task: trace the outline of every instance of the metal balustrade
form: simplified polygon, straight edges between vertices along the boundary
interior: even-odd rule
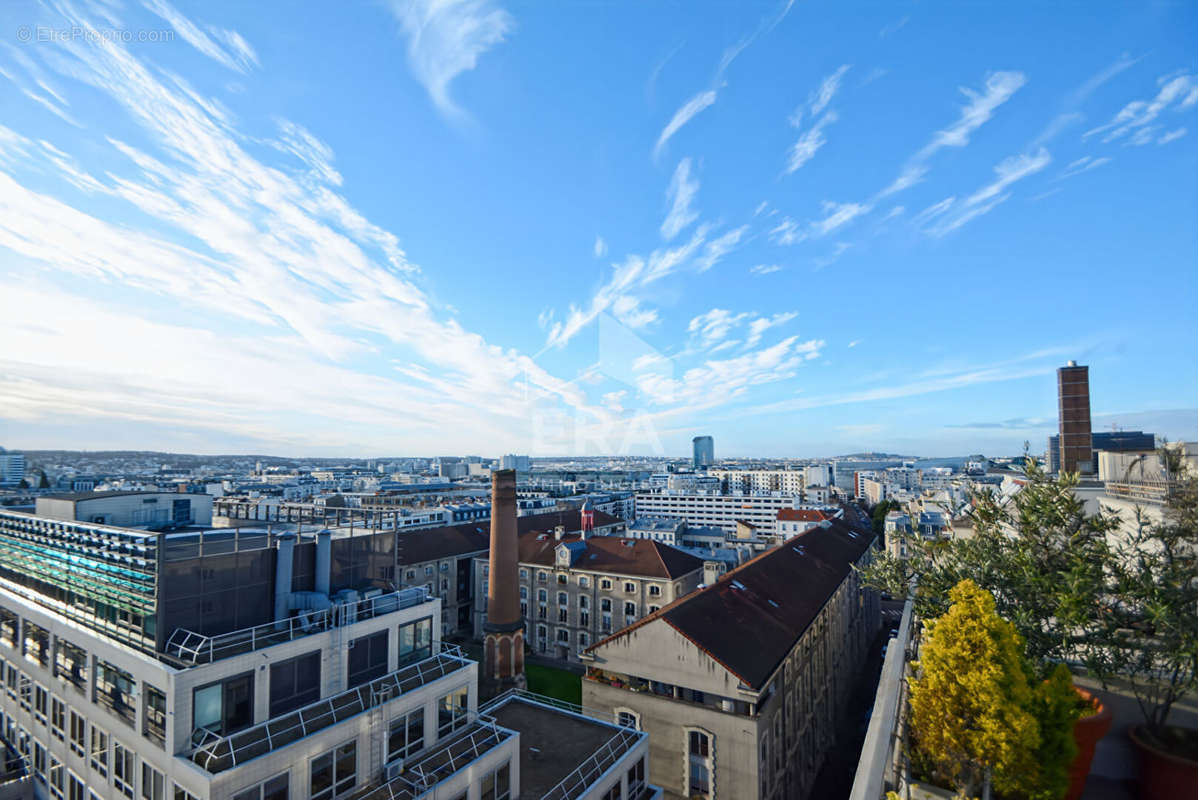
[[[356,800],[417,800],[430,792],[439,784],[465,768],[516,733],[498,725],[494,719],[485,714],[474,714],[471,726],[446,742],[438,743],[424,755],[407,766],[403,774],[357,797]]]
[[[301,611],[293,617],[227,633],[207,637],[180,627],[173,632],[165,648],[166,655],[176,658],[190,666],[205,664],[290,641],[295,639],[429,602],[431,598],[424,587],[415,587],[351,602],[334,604],[328,609]]]
[[[542,796],[541,800],[573,800],[583,795],[601,776],[624,756],[645,735],[630,728],[620,728],[618,732],[604,743],[595,753],[582,762],[555,786]]]
[[[328,697],[289,713],[226,736],[220,736],[207,729],[199,729],[192,735],[201,737],[190,755],[191,760],[211,774],[216,774],[293,743],[309,735],[367,711],[474,663],[464,657],[458,647],[441,643],[435,655],[362,685]]]

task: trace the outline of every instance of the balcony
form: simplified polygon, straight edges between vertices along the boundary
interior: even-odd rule
[[[254,758],[287,746],[307,736],[361,714],[452,673],[466,668],[475,663],[463,657],[459,648],[441,643],[436,654],[363,685],[326,698],[279,717],[227,736],[221,736],[206,729],[198,729],[199,742],[188,757],[207,772],[214,774],[230,769]]]
[[[423,587],[415,587],[356,601],[332,605],[327,609],[298,612],[297,616],[215,636],[206,636],[181,628],[174,631],[165,648],[165,654],[178,660],[186,666],[205,664],[254,651],[341,626],[347,625],[429,602],[430,598]]]

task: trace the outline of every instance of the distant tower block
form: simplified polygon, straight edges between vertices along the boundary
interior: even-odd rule
[[[512,687],[525,688],[523,645],[524,625],[520,610],[518,575],[518,552],[516,488],[516,470],[506,469],[492,472],[492,494],[487,617],[484,626],[484,681],[496,692]]]
[[[1092,439],[1088,366],[1079,366],[1075,361],[1069,361],[1067,365],[1058,369],[1060,472],[1077,472],[1087,475],[1092,474]]]
[[[594,511],[589,498],[587,498],[582,505],[580,514],[581,518],[582,537],[585,539],[588,536],[593,534],[594,524]]]
[[[715,461],[714,456],[714,444],[712,436],[698,436],[693,438],[692,442],[693,446],[693,468],[698,469],[713,466]]]

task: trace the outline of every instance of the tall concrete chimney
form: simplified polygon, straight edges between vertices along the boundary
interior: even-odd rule
[[[495,693],[514,686],[524,689],[523,621],[519,605],[516,470],[506,469],[492,472],[492,492],[487,617],[484,626],[484,680]]]

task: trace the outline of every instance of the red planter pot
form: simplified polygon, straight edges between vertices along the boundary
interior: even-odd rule
[[[1070,767],[1069,773],[1070,781],[1069,787],[1064,800],[1080,800],[1091,766],[1096,745],[1109,731],[1113,722],[1111,712],[1094,694],[1075,686],[1075,691],[1086,701],[1090,703],[1097,709],[1097,713],[1077,720],[1074,726],[1073,733],[1077,749],[1077,753]]]
[[[1127,731],[1140,756],[1140,766],[1139,797],[1143,800],[1175,800],[1198,797],[1198,761],[1169,753],[1158,748],[1146,737],[1143,726],[1134,726]]]

